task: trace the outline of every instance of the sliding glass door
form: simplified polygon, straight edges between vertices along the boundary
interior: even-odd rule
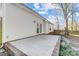
[[[38,35],[40,33],[42,33],[42,24],[38,23],[37,24],[37,31]]]

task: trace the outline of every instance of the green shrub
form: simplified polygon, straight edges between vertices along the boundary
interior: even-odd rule
[[[79,56],[79,52],[73,50],[70,46],[65,40],[61,40],[60,49],[59,55],[62,56]]]

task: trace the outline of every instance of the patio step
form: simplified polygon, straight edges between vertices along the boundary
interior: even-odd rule
[[[7,52],[4,52],[6,51],[2,48],[0,48],[0,56],[7,56]]]

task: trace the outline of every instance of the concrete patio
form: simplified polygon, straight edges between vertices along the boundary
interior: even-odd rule
[[[30,56],[55,56],[59,55],[59,52],[60,40],[59,41],[60,36],[52,35],[40,35],[36,36],[24,39],[14,41],[10,42],[8,42],[10,43],[4,46],[6,46],[10,49],[8,50],[12,50],[7,52],[10,53],[11,51],[15,54],[12,55],[23,55],[21,54],[22,52],[24,56],[25,55]],[[22,51],[18,53],[17,50]],[[14,48],[13,49],[13,47],[14,47]],[[6,47],[6,49],[7,49],[7,48]],[[16,54],[16,52],[17,52],[17,53]]]

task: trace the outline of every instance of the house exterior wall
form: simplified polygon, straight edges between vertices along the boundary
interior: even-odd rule
[[[46,22],[46,33],[53,32],[54,28],[53,29],[53,24],[52,24],[48,22]]]
[[[37,23],[42,23],[43,25],[43,20],[42,20],[39,18],[35,16],[27,11],[24,11],[18,7],[11,4],[6,4],[6,16],[5,25],[6,23],[5,27],[5,31],[6,37],[9,37],[6,39],[11,40],[22,38],[31,36],[36,35],[37,35],[37,29],[36,31],[37,27],[36,25],[38,25],[36,23],[39,22]],[[34,23],[35,20],[37,22]]]
[[[2,3],[0,3],[0,16],[2,16]]]
[[[53,32],[54,30],[53,24],[50,24],[49,22],[49,28],[50,28],[52,29],[48,31],[50,32]]]
[[[7,3],[9,4],[4,4],[4,8],[3,8],[5,11],[4,15],[5,14],[3,17],[4,17],[3,24],[3,42],[5,42],[13,40],[27,37],[36,35],[51,32],[47,29],[52,25],[48,23],[40,18],[36,16],[31,12],[30,13],[29,9],[26,9],[26,10],[22,8],[21,8],[18,6],[14,4],[11,4]],[[42,24],[42,33],[37,33],[37,23]],[[48,30],[45,30],[46,29]]]
[[[2,31],[1,27],[2,29],[1,20],[2,15],[1,17],[2,8],[2,4],[0,4],[0,32],[2,32]],[[0,38],[0,40],[1,40],[1,39]]]
[[[0,3],[0,16],[2,19],[2,42],[3,43],[4,39],[4,35],[5,37],[4,32],[5,34],[4,30],[5,29],[4,27],[3,29],[4,25],[5,20],[4,22],[5,17],[5,13],[4,15],[5,11],[4,4],[2,3]],[[4,45],[2,43],[2,46]]]

